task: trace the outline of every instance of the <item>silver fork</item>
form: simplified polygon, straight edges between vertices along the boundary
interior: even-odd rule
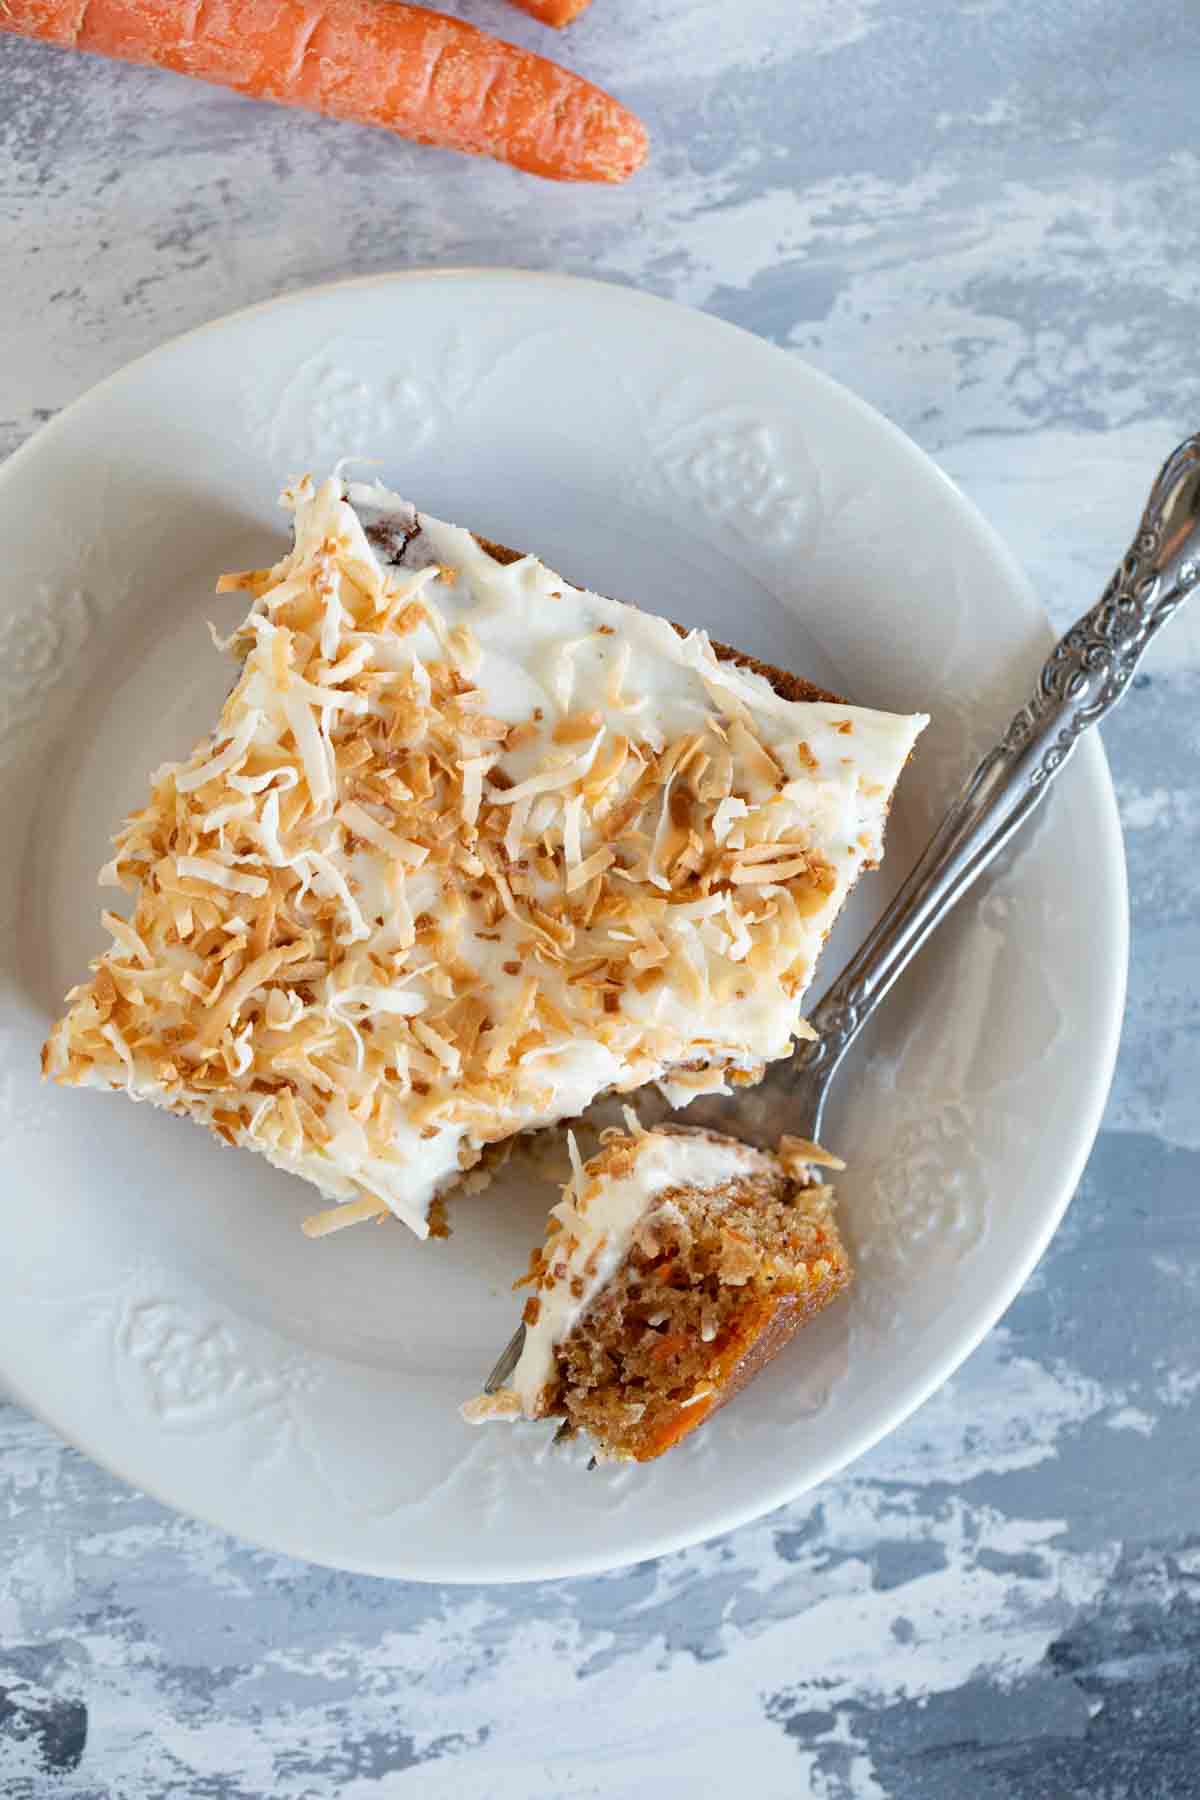
[[[1165,463],[1150,492],[1136,537],[1098,602],[1064,634],[1044,664],[1034,694],[970,776],[899,892],[853,957],[807,1017],[818,1035],[767,1076],[772,1085],[785,1084],[789,1131],[818,1143],[832,1079],[863,1026],[920,947],[1039,805],[1085,731],[1099,723],[1123,697],[1149,643],[1200,580],[1200,552],[1194,544],[1200,519],[1200,436],[1183,441]],[[484,1390],[490,1394],[506,1384],[522,1352],[525,1327],[519,1326],[488,1378]]]

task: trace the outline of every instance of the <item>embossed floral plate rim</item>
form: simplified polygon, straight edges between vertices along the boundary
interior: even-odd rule
[[[521,272],[454,270],[367,277],[269,301],[165,344],[82,396],[0,468],[0,527],[16,550],[0,582],[0,795],[6,821],[31,808],[30,746],[55,747],[55,786],[73,822],[60,855],[36,840],[0,874],[0,922],[14,923],[0,1000],[0,1210],[13,1252],[0,1266],[0,1377],[14,1394],[99,1461],[169,1504],[278,1550],[369,1573],[443,1580],[512,1580],[592,1572],[711,1537],[796,1496],[863,1453],[940,1385],[1005,1309],[1043,1250],[1079,1180],[1115,1061],[1128,942],[1123,860],[1111,788],[1099,742],[1085,742],[1036,834],[905,979],[830,1123],[859,1146],[845,1204],[864,1233],[856,1299],[818,1324],[733,1407],[660,1466],[590,1475],[568,1455],[546,1453],[536,1430],[468,1434],[452,1409],[506,1333],[512,1303],[440,1268],[434,1283],[472,1316],[419,1367],[384,1318],[392,1290],[419,1309],[413,1260],[385,1264],[367,1248],[294,1250],[304,1192],[145,1109],[36,1087],[31,1060],[51,1003],[94,945],[92,878],[117,801],[135,804],[148,767],[182,747],[173,711],[146,754],[122,718],[119,673],[170,709],[191,679],[191,625],[141,598],[159,541],[177,556],[198,606],[217,562],[270,521],[274,487],[301,462],[378,448],[417,499],[507,541],[530,542],[578,577],[662,606],[879,704],[931,707],[936,722],[900,799],[892,855],[910,855],[953,781],[1022,697],[1049,637],[1043,615],[1009,553],[958,490],[897,430],[827,377],[732,326],[619,286]],[[316,1271],[362,1283],[362,1321],[323,1310]],[[166,1218],[139,1190],[156,1182],[192,1197]],[[474,1280],[497,1277],[493,1247],[462,1244]],[[92,699],[88,669],[114,669],[118,699]],[[16,937],[33,937],[35,977],[17,967]],[[1091,871],[1086,897],[1068,873],[1086,853]],[[848,924],[859,931],[880,902],[877,887]],[[92,762],[128,767],[110,792]],[[54,937],[79,939],[60,969]],[[94,1198],[97,1166],[114,1176]]]

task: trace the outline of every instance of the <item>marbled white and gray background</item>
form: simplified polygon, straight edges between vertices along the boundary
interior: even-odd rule
[[[1186,1800],[1200,1785],[1200,616],[1178,623],[1107,737],[1127,838],[1135,924],[1129,1011],[1114,1093],[1082,1188],[1046,1259],[1010,1313],[943,1392],[844,1478],[727,1540],[604,1578],[503,1590],[396,1585],[322,1572],[247,1548],[131,1492],[0,1400],[0,1792],[9,1800],[261,1800],[727,1796],[837,1800]],[[1092,598],[1125,542],[1153,467],[1200,418],[1200,13],[1182,0],[597,0],[584,23],[551,47],[638,107],[656,132],[652,168],[620,192],[560,189],[158,76],[0,39],[0,455],[102,375],[178,331],[249,302],[340,274],[449,262],[555,267],[634,283],[737,320],[838,376],[894,418],[961,483],[1017,549],[1060,625]],[[449,0],[451,10],[534,45],[551,37],[495,0]]]

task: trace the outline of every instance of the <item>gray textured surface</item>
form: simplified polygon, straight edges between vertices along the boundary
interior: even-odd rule
[[[1180,622],[1106,737],[1127,830],[1135,943],[1125,1041],[1104,1129],[1068,1221],[1013,1310],[944,1391],[854,1470],[807,1500],[717,1544],[599,1580],[494,1591],[390,1585],[310,1570],[227,1540],[124,1489],[13,1407],[0,1404],[0,1790],[13,1800],[445,1795],[499,1799],[733,1793],[857,1800],[1181,1799],[1200,1794],[1200,1332],[1200,618]],[[0,453],[129,356],[226,309],[332,275],[432,262],[512,263],[595,272],[703,305],[793,348],[882,406],[961,481],[1024,558],[1059,623],[1090,599],[1125,539],[1152,467],[1200,415],[1197,159],[1182,130],[1200,81],[1200,21],[1169,0],[601,0],[560,50],[639,107],[657,132],[652,170],[618,193],[563,190],[153,76],[0,39]],[[491,0],[460,0],[457,11],[534,44],[546,36]]]

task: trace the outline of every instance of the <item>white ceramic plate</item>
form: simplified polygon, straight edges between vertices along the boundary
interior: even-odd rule
[[[577,1449],[547,1449],[547,1427],[469,1429],[457,1416],[515,1323],[509,1281],[537,1236],[550,1194],[526,1177],[457,1212],[451,1242],[420,1245],[398,1226],[360,1228],[314,1245],[298,1231],[312,1196],[302,1185],[150,1108],[39,1084],[37,1051],[61,997],[102,943],[95,881],[112,829],[160,761],[181,756],[214,719],[229,676],[205,625],[235,616],[210,594],[217,571],[271,561],[284,537],[274,496],[287,475],[357,453],[428,509],[540,554],[586,584],[642,602],[870,704],[934,714],[894,811],[888,871],[863,883],[829,950],[829,974],[880,908],[960,776],[1026,693],[1049,639],[1043,615],[998,539],[936,468],[881,417],[794,358],[708,318],[622,289],[552,277],[468,272],[375,278],[298,295],[225,320],[156,351],[80,399],[0,470],[0,924],[0,1379],[68,1437],[134,1484],[250,1539],[332,1565],[429,1580],[505,1580],[598,1570],[714,1535],[788,1499],[843,1465],[901,1420],[953,1370],[1008,1304],[1057,1224],[1090,1147],[1115,1056],[1127,946],[1124,862],[1101,746],[1085,741],[1031,836],[910,971],[843,1079],[827,1135],[849,1158],[841,1210],[861,1271],[852,1299],[812,1325],[739,1401],[658,1465],[588,1472]]]

